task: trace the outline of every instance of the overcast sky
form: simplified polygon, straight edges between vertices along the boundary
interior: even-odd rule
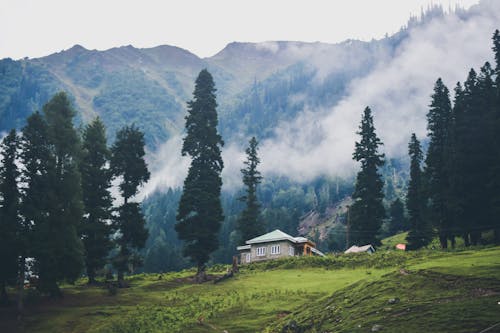
[[[166,44],[182,47],[202,57],[210,56],[218,52],[228,43],[234,41],[256,42],[274,40],[284,40],[338,42],[350,38],[368,40],[396,32],[412,14],[417,14],[431,3],[441,4],[446,8],[458,5],[468,8],[479,0],[266,0],[70,0],[0,0],[0,58],[40,57],[69,48],[77,43],[89,49],[102,50],[129,44],[138,47],[149,47]]]

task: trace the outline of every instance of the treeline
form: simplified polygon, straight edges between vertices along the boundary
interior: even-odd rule
[[[462,237],[466,246],[483,243],[482,233],[488,230],[493,230],[495,243],[500,242],[500,221],[498,217],[500,198],[500,151],[498,147],[500,130],[500,37],[498,29],[493,36],[493,48],[496,64],[495,69],[487,62],[483,65],[478,74],[474,69],[470,70],[464,84],[457,83],[454,89],[454,98],[452,104],[449,90],[439,78],[435,85],[428,115],[428,134],[430,141],[422,174],[423,179],[420,185],[414,184],[416,189],[411,199],[415,201],[415,206],[410,214],[413,219],[412,228],[409,235],[409,244],[413,247],[419,247],[427,244],[430,238],[427,231],[434,227],[438,235],[442,248],[447,248],[450,241],[453,247],[456,235]],[[418,156],[414,154],[413,159],[416,163]]]
[[[62,92],[53,96],[40,112],[35,112],[26,119],[26,124],[18,134],[14,128],[1,142],[0,189],[0,278],[1,303],[8,303],[6,287],[17,285],[19,290],[18,305],[22,309],[23,289],[27,277],[37,277],[32,281],[39,292],[55,296],[61,295],[58,283],[63,281],[74,282],[85,268],[89,283],[95,282],[96,275],[107,263],[111,263],[118,273],[118,279],[121,284],[125,273],[142,263],[138,252],[144,245],[148,235],[139,203],[132,201],[140,186],[150,178],[144,159],[144,134],[134,126],[126,126],[117,132],[116,139],[111,147],[107,146],[105,128],[99,117],[79,131],[73,126],[73,119],[76,114],[66,94]],[[110,191],[113,178],[118,184],[120,198],[113,198]]]
[[[437,232],[442,248],[455,245],[455,237],[462,237],[466,246],[484,243],[483,232],[493,230],[495,243],[500,243],[500,220],[498,216],[500,209],[500,95],[500,37],[498,29],[493,35],[493,48],[496,64],[494,69],[487,61],[478,73],[472,68],[463,86],[459,81],[454,90],[454,99],[452,104],[449,90],[439,78],[435,84],[427,117],[429,145],[425,157],[418,138],[413,133],[409,144],[410,174],[406,203],[409,231],[407,239],[409,249],[417,249],[429,244]],[[385,215],[383,205],[382,180],[377,170],[384,164],[384,155],[378,153],[378,147],[383,144],[376,136],[371,111],[368,107],[364,113],[359,132],[361,139],[356,145],[354,159],[361,162],[361,170],[358,174],[348,223],[354,244],[362,245],[367,243],[378,244],[377,235]],[[402,203],[397,199],[391,206],[394,231],[405,225]]]
[[[260,205],[259,223],[265,222],[265,231],[270,231],[278,229],[290,234],[296,234],[303,216],[311,212],[317,212],[323,219],[330,215],[328,210],[337,203],[351,194],[353,186],[351,179],[331,178],[321,177],[307,184],[296,182],[284,177],[265,177],[257,188],[257,195]],[[177,270],[189,267],[189,262],[182,257],[181,252],[182,243],[178,238],[174,229],[178,205],[182,190],[169,188],[166,192],[156,192],[147,197],[142,204],[150,235],[145,247],[145,256],[143,269],[147,272],[157,272]],[[245,195],[239,190],[221,192],[221,200],[225,218],[218,233],[219,247],[211,256],[211,262],[218,263],[226,263],[230,262],[237,246],[242,245],[235,230],[237,222],[245,204],[237,199]],[[344,243],[338,242],[345,239],[345,226],[340,233],[336,223],[331,231],[332,240],[314,239],[321,250],[343,250]],[[345,220],[345,216],[339,216],[338,220]],[[386,193],[386,198],[391,198],[390,193]]]

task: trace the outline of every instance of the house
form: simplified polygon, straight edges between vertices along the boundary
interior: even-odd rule
[[[292,256],[310,256],[315,255],[324,256],[323,253],[315,248],[315,243],[303,237],[293,237],[277,229],[273,231],[246,241],[246,245],[236,247],[240,257],[240,263],[244,264],[254,262],[274,259]]]
[[[352,246],[343,253],[349,254],[347,253],[359,253],[366,252],[370,254],[374,253],[375,251],[374,247],[370,244],[367,245],[359,247],[355,245]]]

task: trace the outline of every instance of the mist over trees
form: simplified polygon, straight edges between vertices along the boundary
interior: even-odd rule
[[[319,249],[341,251],[345,249],[346,235],[350,234],[350,244],[378,243],[381,238],[399,232],[415,230],[410,222],[418,211],[421,229],[418,247],[425,246],[434,235],[438,235],[442,247],[455,246],[456,237],[466,238],[466,245],[474,244],[472,240],[475,236],[475,245],[492,240],[486,235],[484,239],[480,234],[498,227],[497,221],[479,222],[480,214],[475,214],[474,210],[488,202],[488,211],[493,212],[498,210],[496,205],[498,184],[498,162],[492,162],[499,157],[496,150],[490,149],[491,160],[486,160],[487,154],[479,153],[497,141],[493,127],[498,128],[498,112],[485,111],[484,97],[479,103],[476,96],[479,91],[487,92],[495,90],[498,97],[498,63],[492,73],[488,74],[487,66],[473,78],[468,79],[466,85],[458,84],[451,102],[450,93],[442,79],[438,79],[430,95],[428,114],[428,137],[424,138],[420,163],[419,184],[409,184],[410,165],[403,161],[379,158],[376,181],[371,182],[373,189],[385,185],[377,195],[379,218],[373,219],[371,214],[365,214],[360,219],[355,202],[351,208],[351,224],[348,229],[346,214],[337,212],[335,222],[327,227],[325,235],[316,240]],[[312,215],[328,217],[332,208],[352,194],[354,199],[358,183],[348,179],[334,179],[325,177],[306,183],[295,182],[285,177],[270,177],[263,180],[256,191],[261,205],[262,218],[266,223],[266,232],[278,228],[291,234],[306,233],[311,237],[318,234],[314,230],[304,227],[303,221]],[[238,222],[246,206],[237,200],[242,195],[231,191],[220,194],[225,217],[219,232],[219,247],[211,257],[211,262],[229,262],[236,246],[241,240],[234,231],[238,229]],[[160,214],[155,213],[150,220],[150,226],[166,235],[171,231],[172,217],[162,221]],[[477,193],[488,191],[489,197],[474,199],[471,192],[464,194],[469,189],[480,188]],[[169,201],[160,194],[156,194],[169,217],[176,211],[164,204]],[[149,211],[158,206],[152,198],[148,198],[144,204]],[[472,149],[472,144],[485,135],[489,135],[490,141],[480,140],[481,144]],[[361,227],[357,230],[356,222],[374,226],[371,230]],[[409,187],[418,187],[418,195],[407,194]],[[499,49],[499,36],[495,32],[494,51]],[[468,210],[472,213],[467,219],[462,213]],[[489,177],[466,180],[474,174],[478,177]],[[367,178],[363,176],[359,184],[365,184]],[[158,256],[158,247],[155,245],[154,257]],[[181,246],[177,240],[173,243],[177,249]],[[481,89],[475,87],[477,82],[481,82]],[[357,239],[356,232],[360,235],[367,235]],[[471,182],[466,187],[464,181]],[[358,189],[358,193],[368,194]],[[161,236],[162,240],[171,236]],[[252,108],[247,104],[249,113]],[[471,200],[478,200],[474,205]],[[498,58],[497,50],[494,58]],[[382,166],[380,160],[385,160]]]
[[[150,177],[145,160],[145,134],[132,125],[118,130],[114,144],[108,148],[105,125],[98,118],[79,131],[74,125],[76,114],[66,93],[56,93],[42,109],[28,117],[20,133],[13,130],[2,140],[0,172],[0,295],[2,303],[8,302],[6,287],[18,285],[21,291],[26,275],[26,258],[34,258],[32,273],[38,275],[37,288],[44,293],[60,297],[59,282],[72,282],[81,277],[84,270],[90,283],[113,265],[122,286],[126,272],[137,271],[145,254],[145,270],[158,272],[190,266],[180,251],[198,266],[198,274],[203,276],[206,264],[229,261],[238,243],[266,231],[278,228],[292,234],[307,234],[317,242],[319,248],[341,251],[346,247],[346,233],[350,238],[349,245],[379,244],[383,232],[390,234],[408,230],[408,250],[428,246],[437,234],[442,248],[454,247],[456,238],[461,236],[466,246],[500,242],[500,156],[498,135],[500,129],[500,37],[497,30],[493,36],[494,66],[487,62],[478,71],[471,69],[463,83],[457,83],[452,94],[441,79],[437,80],[432,91],[427,118],[428,140],[422,138],[423,146],[413,134],[409,146],[410,166],[393,164],[380,151],[382,143],[376,133],[373,116],[369,107],[364,110],[353,157],[362,166],[355,180],[323,177],[307,183],[295,182],[285,177],[263,178],[257,168],[259,164],[257,139],[250,140],[243,174],[244,200],[240,201],[242,192],[221,193],[223,161],[221,155],[223,140],[219,133],[215,84],[210,73],[204,69],[198,76],[186,119],[186,132],[182,153],[191,157],[191,165],[182,190],[172,188],[164,195],[154,194],[142,204],[133,200],[140,188]],[[337,218],[320,234],[319,230],[300,223],[308,218],[324,221],[331,217],[334,210]],[[110,191],[113,178],[118,184],[121,200],[113,208]],[[352,196],[348,220],[339,202],[345,205]],[[410,175],[408,179],[394,171],[403,170]],[[384,220],[388,229],[381,230]]]

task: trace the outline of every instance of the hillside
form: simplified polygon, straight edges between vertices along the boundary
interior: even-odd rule
[[[182,131],[186,101],[190,99],[196,74],[206,67],[214,76],[217,88],[221,131],[227,143],[244,144],[250,134],[262,139],[277,136],[276,127],[283,122],[291,121],[308,112],[319,114],[334,107],[346,97],[352,95],[359,80],[364,80],[381,70],[390,74],[392,66],[398,66],[398,58],[413,50],[414,42],[428,34],[434,34],[435,25],[445,29],[457,26],[476,37],[484,31],[473,31],[468,27],[481,18],[486,39],[494,27],[488,27],[490,21],[495,22],[498,3],[491,1],[483,1],[468,11],[461,10],[445,15],[442,7],[432,7],[419,18],[412,18],[400,32],[382,39],[366,42],[350,40],[335,44],[276,41],[257,43],[233,42],[211,58],[200,58],[187,50],[167,45],[141,49],[128,45],[103,51],[89,50],[80,45],[41,58],[16,60],[8,59],[0,60],[0,133],[15,127],[22,128],[26,116],[38,109],[57,91],[64,90],[70,94],[79,113],[79,121],[86,122],[99,114],[108,128],[108,135],[111,140],[116,130],[122,125],[134,122],[144,130],[149,148],[153,151]],[[445,67],[442,73],[408,72],[399,68],[401,79],[409,85],[400,93],[411,99],[421,99],[421,82],[409,80],[412,75],[425,75],[417,81],[426,81],[429,74],[433,81],[437,75],[447,75],[454,81],[456,75],[451,75]],[[485,52],[482,48],[471,54],[456,54],[461,63],[474,64],[470,58],[478,59]],[[400,99],[387,88],[386,97]],[[395,85],[400,79],[386,78]],[[438,43],[434,46],[441,50],[442,45]],[[392,109],[383,112],[392,114]]]
[[[500,294],[500,247],[449,252],[425,251],[409,253],[381,251],[375,254],[320,258],[298,258],[258,264],[246,267],[234,278],[218,284],[211,283],[193,284],[189,278],[193,271],[162,274],[132,276],[128,278],[131,288],[119,290],[113,297],[102,287],[87,287],[82,281],[73,286],[64,286],[65,297],[59,301],[40,298],[33,294],[29,301],[26,320],[23,327],[19,327],[8,309],[0,309],[0,331],[7,332],[222,332],[369,332],[378,329],[383,332],[478,332],[498,323],[498,298]],[[211,274],[222,274],[224,267],[212,267]],[[487,332],[499,332],[498,327]]]
[[[281,119],[289,119],[299,112],[300,106],[290,107],[286,101],[290,93],[305,92],[316,74],[315,64],[305,62],[307,58],[330,57],[340,57],[338,61],[345,64],[341,70],[334,71],[322,87],[322,98],[334,103],[344,93],[345,87],[351,79],[369,70],[376,58],[370,57],[380,42],[364,43],[360,42],[332,45],[317,43],[280,42],[272,52],[266,43],[233,43],[211,58],[202,59],[183,49],[166,45],[145,49],[139,49],[129,45],[104,51],[89,50],[79,45],[42,58],[15,61],[8,59],[0,60],[0,86],[4,88],[0,93],[0,132],[15,127],[21,127],[26,116],[41,107],[51,95],[60,90],[65,90],[71,95],[79,114],[80,121],[87,122],[97,115],[103,119],[109,130],[110,138],[122,124],[134,122],[145,130],[149,147],[153,149],[181,131],[186,101],[190,99],[194,79],[199,71],[206,67],[213,73],[217,84],[222,131],[226,138],[235,135],[240,126],[235,126],[234,121],[240,122],[247,105],[254,102],[257,95],[262,99],[262,109],[253,109],[251,117],[238,125],[247,125],[257,118],[260,126],[245,132],[266,133]],[[359,60],[347,64],[343,58],[355,58]],[[277,114],[275,108],[279,103],[282,109]]]

